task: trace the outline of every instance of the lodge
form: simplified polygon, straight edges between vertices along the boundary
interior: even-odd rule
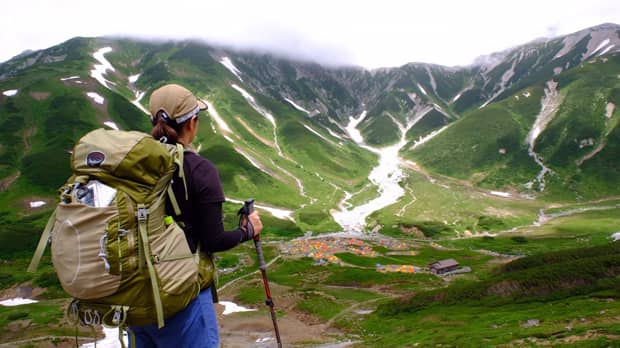
[[[438,274],[445,274],[445,273],[457,270],[459,266],[459,264],[456,260],[452,259],[445,259],[447,260],[442,260],[429,264],[429,268],[431,273]]]

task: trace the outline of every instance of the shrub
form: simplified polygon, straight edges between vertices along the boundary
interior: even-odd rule
[[[5,317],[10,321],[18,320],[27,318],[29,315],[29,313],[27,312],[17,311],[19,312],[14,312],[10,313]]]
[[[516,236],[511,238],[514,242],[521,244],[524,244],[528,242],[527,238],[522,236]]]
[[[449,232],[451,229],[442,222],[434,221],[425,221],[421,222],[416,222],[411,225],[415,227],[422,231],[425,237],[431,238],[443,232]]]
[[[478,219],[478,225],[481,229],[486,230],[496,230],[500,229],[505,228],[505,224],[502,219],[490,216],[480,216]]]
[[[47,288],[52,287],[60,288],[61,286],[57,277],[56,273],[51,271],[49,272],[44,272],[34,279],[33,284],[39,287]]]

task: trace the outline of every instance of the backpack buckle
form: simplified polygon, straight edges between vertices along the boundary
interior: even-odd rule
[[[138,221],[146,221],[147,219],[148,213],[148,209],[146,208],[138,208],[137,211],[137,217]]]

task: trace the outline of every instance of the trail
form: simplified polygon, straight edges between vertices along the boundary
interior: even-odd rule
[[[537,220],[534,222],[533,226],[540,226],[550,220],[555,218],[568,216],[582,213],[590,211],[608,210],[620,208],[620,202],[619,204],[606,206],[584,207],[571,209],[555,213],[545,214],[543,209],[540,210],[538,216]]]
[[[240,280],[248,277],[255,274],[259,273],[260,271],[261,270],[257,269],[256,270],[252,272],[233,279],[227,282],[227,283],[223,285],[218,287],[218,292],[222,292],[223,291],[230,286]],[[267,269],[271,264],[272,264],[281,258],[281,255],[277,255],[277,256],[267,263],[266,264]]]
[[[536,119],[532,128],[528,134],[526,140],[528,147],[528,153],[541,168],[542,168],[535,180],[538,184],[539,191],[543,191],[545,187],[545,183],[544,178],[546,174],[552,172],[543,162],[542,158],[534,150],[536,141],[539,135],[545,130],[547,126],[552,120],[557,112],[562,101],[562,97],[557,90],[557,82],[551,80],[547,82],[547,88],[544,89],[545,95],[541,101],[541,110]],[[534,182],[530,182],[527,186],[533,187]]]
[[[404,205],[399,211],[396,215],[400,217],[401,217],[405,214],[404,213],[409,206],[413,204],[417,201],[417,198],[414,193],[408,185],[406,188],[412,198],[411,201]]]

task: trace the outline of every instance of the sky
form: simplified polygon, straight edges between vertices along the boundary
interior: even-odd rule
[[[379,1],[353,0],[346,1],[330,0],[182,0],[164,1],[108,0],[99,2],[71,0],[18,0],[5,2],[0,13],[0,63],[28,49],[35,50],[51,47],[74,37],[120,36],[144,39],[199,39],[214,44],[273,53],[291,58],[310,60],[329,65],[355,65],[367,68],[392,67],[412,62],[422,62],[453,66],[471,64],[476,57],[504,50],[543,37],[552,38],[604,23],[620,23],[620,0],[522,0],[516,1],[494,0],[383,0]]]

